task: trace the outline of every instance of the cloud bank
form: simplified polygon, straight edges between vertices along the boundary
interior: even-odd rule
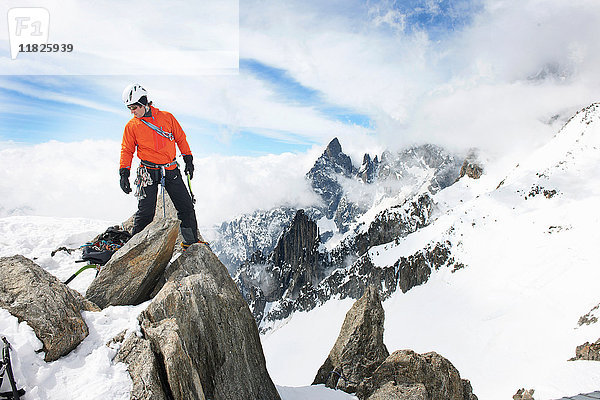
[[[0,172],[0,217],[15,215],[34,215],[64,217],[81,217],[123,222],[137,210],[137,202],[132,194],[124,195],[119,186],[118,164],[120,149],[120,142],[87,140],[82,142],[51,142],[30,146],[1,142],[0,163],[5,166]],[[192,188],[197,200],[196,210],[199,226],[208,227],[239,214],[259,209],[267,209],[284,204],[301,207],[314,204],[318,201],[304,177],[316,158],[318,149],[299,155],[289,153],[259,157],[224,157],[216,156],[194,159],[195,171]],[[129,180],[133,186],[133,177]]]

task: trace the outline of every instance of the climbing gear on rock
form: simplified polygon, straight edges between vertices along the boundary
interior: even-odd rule
[[[76,272],[69,277],[63,284],[67,285],[76,277],[82,272],[85,270],[93,268],[97,269],[96,270],[96,276],[97,276],[100,270],[101,265],[92,264],[88,264],[81,268]],[[78,260],[80,261],[75,261],[78,262],[83,262],[83,260]]]
[[[14,377],[10,357],[10,344],[6,338],[7,337],[2,337],[3,346],[2,351],[2,356],[0,360],[0,387],[3,380],[4,375],[6,375],[9,381],[11,387],[11,391],[7,392],[0,392],[0,399],[6,399],[19,400],[25,393],[25,389],[18,389]]]
[[[109,261],[113,254],[127,242],[133,236],[127,231],[122,229],[118,226],[112,226],[92,241],[87,243],[80,247],[82,250],[82,255],[81,259],[76,261],[77,263],[82,262],[90,263],[81,268],[67,279],[64,283],[68,284],[83,271],[88,269],[95,268],[97,276],[101,267]]]
[[[127,194],[131,192],[131,189],[129,181],[130,172],[128,168],[122,168],[119,170],[120,178],[120,186],[123,191]]]

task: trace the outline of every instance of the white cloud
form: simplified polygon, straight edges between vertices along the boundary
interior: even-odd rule
[[[120,143],[111,141],[88,141],[65,143],[56,141],[30,146],[7,142],[1,142],[0,163],[4,166],[0,173],[0,192],[5,194],[0,200],[0,217],[15,214],[67,217],[83,217],[122,222],[131,216],[137,209],[137,203],[132,194],[125,195],[119,187],[118,163],[120,152]],[[194,163],[196,168],[192,188],[197,200],[196,213],[200,226],[211,226],[239,214],[286,204],[296,206],[308,206],[318,201],[304,177],[321,150],[315,148],[306,153],[295,155],[290,153],[257,157],[221,157],[195,158]],[[133,176],[130,181],[133,186]]]

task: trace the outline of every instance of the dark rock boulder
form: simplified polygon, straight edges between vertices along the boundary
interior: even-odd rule
[[[459,372],[447,359],[434,352],[423,354],[418,354],[411,350],[400,350],[391,354],[376,370],[371,377],[364,380],[360,385],[357,391],[357,396],[362,400],[369,399],[383,387],[391,383],[402,390],[406,390],[407,386],[423,385],[427,393],[426,399],[445,400],[476,400],[477,398],[472,392],[471,386],[468,380],[461,379]]]
[[[324,384],[328,387],[340,389],[350,393],[355,392],[361,381],[371,375],[382,362],[388,357],[389,353],[383,342],[384,311],[377,290],[370,285],[363,295],[352,307],[347,313],[338,338],[328,357],[317,373],[313,384]]]
[[[7,310],[20,321],[24,321],[28,323],[42,343],[45,354],[45,361],[53,361],[73,350],[88,334],[88,328],[81,315],[81,311],[100,311],[97,307],[88,301],[76,291],[69,288],[52,275],[30,260],[20,255],[0,258],[0,307]]]
[[[187,276],[172,274],[149,306],[140,316],[144,332],[150,337],[154,347],[163,358],[168,357],[176,362],[164,361],[169,386],[173,393],[181,392],[184,387],[190,390],[202,390],[203,395],[210,400],[280,399],[276,389],[268,374],[256,324],[248,307],[224,266],[206,246],[193,245],[175,261],[194,269],[195,275]],[[199,378],[199,385],[190,369],[190,363]],[[193,398],[201,398],[199,392],[194,392]],[[182,376],[186,376],[186,382],[180,382]]]
[[[151,298],[151,294],[172,256],[178,233],[179,221],[172,219],[164,220],[160,219],[150,224],[141,232],[137,234],[115,253],[110,260],[101,270],[99,274],[89,287],[85,296],[102,308],[112,305],[137,305]]]
[[[131,393],[131,399],[142,400],[168,400],[160,378],[161,372],[161,367],[151,348],[150,341],[132,334],[130,334],[120,347],[113,362],[122,362],[128,365],[128,371],[132,379],[133,385]]]

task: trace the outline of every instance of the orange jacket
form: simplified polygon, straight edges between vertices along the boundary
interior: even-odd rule
[[[132,158],[137,147],[137,156],[142,160],[157,164],[167,164],[174,160],[176,156],[176,149],[175,144],[177,144],[182,155],[191,155],[191,151],[184,132],[178,122],[172,114],[150,106],[152,113],[152,117],[143,117],[141,118],[164,130],[173,134],[175,141],[170,141],[169,139],[162,136],[142,122],[137,117],[133,117],[126,125],[124,131],[121,149],[120,164],[120,168],[131,168]],[[169,169],[175,169],[176,165],[166,168]]]

